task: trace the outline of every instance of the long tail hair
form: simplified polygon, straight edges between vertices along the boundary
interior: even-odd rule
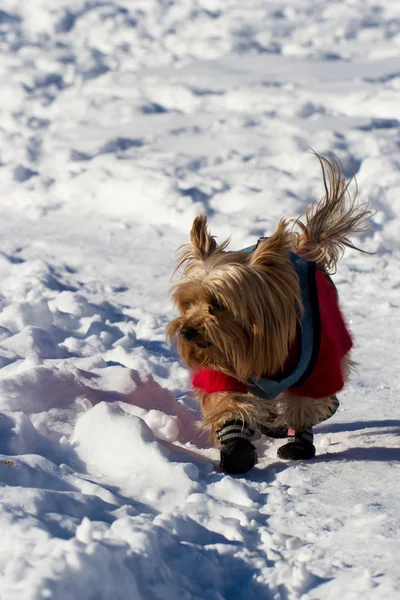
[[[364,252],[350,241],[349,236],[355,233],[365,232],[370,229],[366,222],[373,214],[365,203],[360,204],[356,202],[358,189],[355,175],[346,183],[343,167],[339,159],[333,155],[328,159],[315,153],[321,166],[325,194],[319,202],[307,206],[305,212],[305,224],[298,219],[293,221],[292,240],[293,245],[302,257],[321,266],[327,272],[335,274],[337,263],[343,255],[346,247],[352,248]],[[354,181],[354,190],[350,194],[349,186]]]

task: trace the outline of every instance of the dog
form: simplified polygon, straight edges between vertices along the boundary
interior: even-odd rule
[[[352,338],[339,306],[337,292],[330,275],[336,272],[337,264],[347,247],[359,250],[349,239],[350,235],[368,230],[367,221],[371,214],[367,206],[356,201],[357,191],[350,195],[349,186],[354,177],[347,184],[342,164],[333,154],[329,159],[316,154],[321,166],[324,190],[323,199],[306,207],[304,221],[282,219],[273,235],[259,240],[254,246],[238,251],[228,251],[229,239],[219,244],[207,229],[207,218],[203,214],[193,221],[189,243],[181,247],[175,273],[181,270],[181,277],[169,291],[180,314],[167,325],[167,339],[176,343],[182,361],[192,372],[192,383],[203,413],[202,425],[209,429],[213,441],[220,449],[220,467],[227,474],[242,474],[250,470],[257,462],[256,448],[252,443],[260,434],[290,438],[278,449],[278,457],[291,460],[309,459],[316,455],[312,427],[333,415],[339,404],[336,394],[344,387],[354,364],[351,359]]]

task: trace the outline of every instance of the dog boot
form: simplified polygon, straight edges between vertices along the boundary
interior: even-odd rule
[[[313,458],[315,455],[316,450],[313,444],[313,431],[311,426],[297,432],[289,428],[289,442],[279,448],[277,454],[279,458],[290,460],[301,460]]]
[[[220,462],[220,467],[225,473],[234,475],[239,474],[243,474],[251,470],[257,462],[257,455],[255,446],[250,441],[254,439],[255,431],[251,429],[244,423],[240,420],[233,420],[224,424],[222,428],[217,431],[217,437],[221,443]]]

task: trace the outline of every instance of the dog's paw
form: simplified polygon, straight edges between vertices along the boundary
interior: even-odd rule
[[[296,441],[290,442],[280,447],[277,452],[278,457],[282,459],[289,460],[301,460],[310,459],[314,457],[316,452],[315,446],[311,443],[302,441]]]
[[[243,439],[235,439],[224,444],[221,449],[220,466],[225,473],[233,475],[243,474],[251,470],[257,462],[257,455],[255,446],[247,440]]]

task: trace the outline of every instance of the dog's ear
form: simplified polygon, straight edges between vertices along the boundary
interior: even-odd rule
[[[214,238],[207,229],[207,215],[199,215],[194,221],[191,229],[190,238],[192,246],[198,256],[199,259],[203,260],[210,256],[217,248],[217,244]]]
[[[191,230],[190,237],[190,243],[184,245],[179,248],[180,254],[177,261],[174,273],[176,273],[183,265],[184,269],[182,273],[186,274],[197,261],[203,261],[213,254],[217,249],[222,251],[228,245],[229,239],[218,246],[214,238],[207,229],[207,218],[205,215],[201,215],[194,220]]]
[[[286,221],[282,219],[279,223],[278,227],[275,233],[264,241],[260,243],[250,256],[249,261],[250,266],[255,267],[273,267],[286,262],[291,248],[290,235],[287,229],[287,225]]]

